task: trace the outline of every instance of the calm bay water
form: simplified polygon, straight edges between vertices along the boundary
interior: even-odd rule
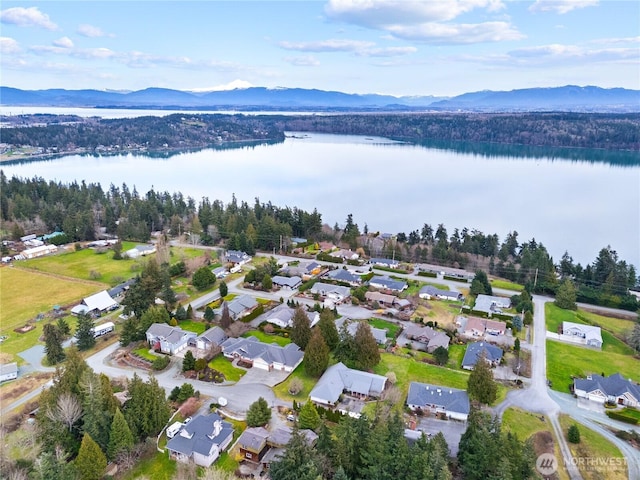
[[[573,161],[556,156],[551,157],[483,154],[404,144],[381,138],[295,133],[282,143],[229,149],[208,149],[162,157],[136,154],[108,156],[87,156],[71,155],[54,159],[0,165],[7,176],[42,177],[48,180],[99,182],[106,190],[110,185],[135,187],[141,195],[153,187],[157,191],[181,192],[199,201],[203,196],[228,202],[233,194],[252,205],[255,198],[281,206],[296,206],[311,212],[316,207],[326,223],[342,225],[350,212],[362,231],[366,222],[370,231],[397,233],[420,229],[425,222],[435,227],[442,222],[451,235],[454,228],[476,228],[487,234],[496,232],[502,241],[509,231],[518,230],[520,242],[534,238],[544,244],[557,262],[566,249],[582,265],[593,261],[602,247],[609,245],[627,262],[640,266],[640,161],[622,166],[605,162]]]

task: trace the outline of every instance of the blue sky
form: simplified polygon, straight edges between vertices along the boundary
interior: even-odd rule
[[[260,1],[86,1],[2,1],[0,16],[1,85],[27,89],[47,88],[137,90],[153,86],[186,90],[210,90],[233,86],[295,87],[361,93],[451,96],[471,91],[560,86],[569,84],[640,89],[640,2],[633,0],[537,0],[525,1],[497,0],[392,0]]]

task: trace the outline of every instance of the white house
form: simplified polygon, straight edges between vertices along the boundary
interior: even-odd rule
[[[43,245],[28,249],[21,252],[22,256],[27,259],[30,259],[54,253],[57,251],[58,247],[54,245]]]
[[[129,258],[134,259],[144,256],[152,254],[156,252],[156,245],[137,245],[131,249],[124,252],[124,255]]]
[[[268,322],[283,328],[287,328],[292,326],[295,313],[295,309],[291,308],[287,304],[282,304],[277,306],[265,314],[265,320]],[[305,313],[309,319],[311,327],[315,326],[319,321],[320,316],[318,312],[309,312],[305,311]]]
[[[341,394],[345,393],[363,398],[378,398],[384,390],[387,379],[383,376],[349,368],[340,362],[326,370],[310,393],[310,400],[319,405],[326,407],[336,407]]]
[[[304,357],[304,353],[296,344],[291,343],[283,347],[276,344],[268,344],[261,342],[255,337],[252,336],[247,338],[230,338],[221,344],[222,351],[225,357],[232,359],[238,358],[254,367],[264,370],[270,371],[277,370],[288,372],[292,372],[302,361]]]
[[[203,350],[208,350],[212,347],[221,345],[224,341],[228,338],[223,329],[217,326],[215,326],[205,331],[201,335],[196,338],[196,348]]]
[[[71,309],[71,313],[76,315],[85,314],[93,314],[102,313],[117,308],[119,305],[109,294],[106,290],[102,291],[83,299],[82,302]]]
[[[312,294],[317,294],[330,300],[336,303],[339,303],[350,297],[351,293],[348,287],[317,282],[313,285],[309,291]]]
[[[563,336],[575,337],[583,340],[583,343],[588,346],[597,348],[601,348],[603,344],[600,327],[569,322],[564,321],[562,325]]]
[[[246,253],[241,251],[232,250],[228,250],[226,253],[225,258],[228,263],[232,263],[236,266],[241,266],[251,261],[252,257]]]
[[[408,287],[407,283],[402,281],[392,279],[388,277],[375,276],[369,280],[369,285],[375,288],[383,289],[397,292],[401,292]]]
[[[273,285],[279,288],[284,288],[292,290],[297,289],[302,283],[302,279],[298,276],[289,277],[276,275],[272,277]]]
[[[429,412],[437,414],[443,414],[452,419],[466,421],[470,411],[470,405],[469,398],[466,391],[449,388],[441,386],[425,384],[411,381],[406,402],[409,408],[415,411],[419,409],[425,412]]]
[[[146,337],[147,341],[152,348],[157,349],[166,354],[174,355],[185,349],[188,345],[190,341],[194,341],[197,336],[195,332],[187,332],[178,327],[173,327],[167,324],[159,323],[153,323],[146,332]]]
[[[198,415],[180,429],[179,433],[173,436],[167,443],[167,448],[171,459],[184,463],[194,462],[197,466],[210,467],[220,455],[230,444],[233,439],[234,428],[230,423],[225,421],[216,413],[205,415]]]
[[[455,301],[462,300],[463,296],[461,293],[453,291],[447,290],[441,290],[435,287],[430,285],[426,285],[420,290],[419,294],[420,298],[429,300],[433,298],[440,300],[448,300]]]
[[[2,382],[18,378],[18,365],[15,361],[14,363],[4,364],[0,365],[0,382]]]

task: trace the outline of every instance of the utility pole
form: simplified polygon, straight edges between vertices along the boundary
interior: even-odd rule
[[[538,268],[536,268],[534,280],[534,284],[533,288],[535,291],[536,284],[537,284]]]

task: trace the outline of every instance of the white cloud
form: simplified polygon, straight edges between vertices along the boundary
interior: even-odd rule
[[[320,65],[320,63],[314,56],[308,55],[310,56],[292,57],[284,57],[283,60],[288,63],[295,66],[311,66],[315,67]]]
[[[417,48],[410,46],[405,47],[398,47],[376,48],[367,49],[360,51],[356,52],[359,56],[376,57],[394,57],[406,55],[411,54],[417,52]]]
[[[69,37],[64,36],[59,39],[55,40],[52,42],[54,46],[65,48],[69,48],[69,49],[74,47],[74,45],[72,41]]]
[[[554,12],[558,14],[565,14],[573,10],[587,7],[596,6],[599,2],[599,0],[537,0],[529,7],[529,11],[534,12]]]
[[[610,45],[621,44],[636,44],[640,45],[640,35],[635,37],[630,37],[610,38],[606,38],[593,40],[589,43],[598,44]]]
[[[524,38],[524,35],[507,23],[503,22],[487,22],[476,24],[456,24],[428,23],[415,26],[397,26],[389,27],[389,31],[397,37],[402,39],[429,43],[448,44],[466,44],[486,42],[496,42],[510,40],[516,40]]]
[[[428,22],[435,22],[450,21],[463,14],[478,8],[486,9],[493,12],[502,9],[505,5],[499,0],[440,0],[436,1],[412,0],[330,0],[325,7],[325,13],[330,19],[358,25],[370,28],[381,29],[393,24],[413,25]]]
[[[293,50],[305,52],[353,52],[372,47],[376,44],[372,42],[351,40],[329,39],[330,40],[311,42],[290,42],[284,41],[277,44],[282,48],[288,50]]]
[[[40,27],[49,30],[54,30],[58,29],[58,26],[50,20],[49,16],[43,13],[36,7],[31,7],[27,8],[21,7],[12,7],[4,10],[0,12],[0,22],[7,24],[11,24],[23,27]]]
[[[6,55],[10,54],[19,53],[21,49],[18,43],[15,39],[8,37],[0,37],[0,53]]]
[[[93,38],[111,36],[105,33],[101,28],[87,24],[82,24],[78,26],[77,33],[83,36]]]

